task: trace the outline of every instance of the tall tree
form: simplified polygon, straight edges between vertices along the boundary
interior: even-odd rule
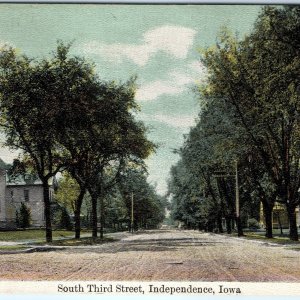
[[[83,59],[67,56],[69,47],[59,42],[56,50],[49,59],[33,60],[24,55],[17,55],[13,49],[5,47],[0,52],[0,71],[1,123],[6,136],[6,145],[13,149],[19,149],[23,151],[26,163],[31,164],[42,182],[44,191],[44,207],[46,227],[46,242],[52,242],[52,230],[50,214],[49,181],[52,177],[69,163],[69,159],[58,138],[58,134],[66,130],[66,112],[74,110],[72,104],[81,98],[84,93],[90,94],[90,90],[94,91],[95,81],[93,70]]]
[[[121,172],[130,164],[140,161],[148,156],[155,148],[154,144],[146,138],[146,129],[142,122],[136,121],[132,112],[137,111],[138,107],[134,100],[135,92],[135,77],[124,83],[108,82],[101,81],[93,76],[91,71],[85,79],[89,84],[85,84],[82,90],[78,92],[76,97],[69,99],[64,99],[68,102],[62,103],[64,110],[63,130],[57,131],[59,144],[63,146],[66,154],[69,159],[67,169],[80,186],[81,194],[88,190],[91,196],[93,221],[93,238],[97,237],[98,210],[96,203],[100,202],[100,236],[103,238],[105,196],[116,183]],[[76,237],[80,236],[80,209],[82,200],[76,201],[75,219]],[[86,69],[91,69],[87,64]]]
[[[253,32],[241,42],[225,33],[215,49],[207,51],[203,60],[207,67],[209,72],[207,95],[224,98],[226,102],[234,107],[238,122],[245,130],[249,144],[258,156],[268,177],[275,185],[277,197],[271,201],[268,209],[272,209],[272,204],[276,200],[285,204],[288,212],[290,225],[290,239],[298,240],[295,212],[295,208],[299,203],[298,190],[300,186],[299,158],[299,94],[298,90],[299,40],[298,36],[300,11],[298,7],[265,7],[255,25]]]
[[[126,174],[122,174],[118,185],[126,207],[127,208],[128,226],[130,230],[141,228],[147,229],[148,228],[155,228],[163,221],[165,214],[166,201],[165,201],[164,197],[158,195],[152,185],[147,182],[147,174],[142,168],[132,167],[127,169]],[[130,227],[134,225],[134,229]],[[133,214],[133,220],[132,219],[132,212]]]

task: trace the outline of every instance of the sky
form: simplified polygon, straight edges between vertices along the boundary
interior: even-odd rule
[[[95,63],[97,72],[102,80],[126,81],[133,76],[137,76],[138,89],[136,95],[136,100],[140,107],[140,111],[135,118],[143,121],[148,128],[148,138],[159,146],[156,153],[146,160],[148,166],[149,180],[161,195],[166,193],[170,167],[178,162],[179,156],[172,151],[181,147],[185,136],[195,124],[200,110],[199,99],[195,92],[195,86],[205,83],[206,72],[200,61],[200,51],[214,45],[222,27],[226,26],[241,37],[250,32],[261,8],[259,5],[152,5],[100,4],[8,4],[0,3],[0,45],[9,44],[28,56],[41,58],[49,56],[56,46],[58,40],[72,43],[71,54],[85,57]],[[3,147],[0,150],[0,157],[6,162],[11,162],[16,155]]]

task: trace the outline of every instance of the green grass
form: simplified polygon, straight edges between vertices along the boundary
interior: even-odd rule
[[[36,239],[41,240],[45,240],[45,230],[39,229],[33,229],[35,230],[30,230],[10,231],[6,231],[0,232],[0,241],[13,241],[34,240]],[[53,239],[57,238],[74,236],[74,232],[72,231],[58,230],[54,230],[53,233]]]
[[[248,239],[257,240],[273,243],[285,245],[299,245],[300,247],[300,242],[298,241],[294,241],[290,240],[287,236],[274,236],[274,238],[267,238],[264,236],[260,234],[249,232],[250,233],[245,233],[244,238]]]
[[[291,247],[287,249],[291,250],[300,251],[300,246],[298,247]]]
[[[1,252],[2,251],[7,251],[22,250],[28,249],[28,247],[20,245],[3,245],[5,246],[0,246],[0,254]]]
[[[98,239],[94,239],[91,237],[85,237],[83,238],[77,239],[73,238],[64,240],[57,240],[52,242],[51,245],[58,246],[81,246],[92,245],[96,245],[112,242],[114,242],[118,240],[110,237],[104,237],[103,239],[97,238]],[[42,243],[35,243],[35,245],[45,245],[46,243],[44,242]]]

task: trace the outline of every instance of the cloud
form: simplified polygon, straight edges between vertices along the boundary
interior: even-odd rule
[[[157,51],[161,50],[171,54],[175,57],[178,58],[184,59],[187,55],[189,49],[193,44],[194,37],[196,33],[194,29],[178,26],[170,26],[165,26],[159,27],[145,33],[144,38],[147,45],[151,45],[151,49],[156,49]]]
[[[86,44],[83,46],[84,52],[104,56],[109,60],[116,63],[120,63],[128,59],[140,66],[144,66],[153,55],[160,51],[162,51],[179,59],[185,59],[189,50],[193,43],[196,32],[194,29],[180,26],[168,25],[163,26],[152,29],[144,33],[141,44],[121,44],[123,43],[105,44],[94,41]]]
[[[161,122],[166,124],[172,127],[179,128],[189,128],[195,125],[195,117],[191,115],[175,116],[159,114],[158,114],[154,116],[154,119]]]
[[[139,101],[150,101],[155,99],[165,94],[170,95],[174,95],[182,93],[185,89],[185,87],[181,85],[176,85],[174,82],[170,81],[166,81],[160,80],[162,81],[155,81],[144,85],[140,87],[137,91],[136,95],[136,99]]]
[[[191,85],[199,81],[198,79],[204,77],[205,70],[206,69],[199,64],[199,67],[194,63],[189,64],[187,69],[183,70],[173,70],[168,73],[165,79],[155,81],[141,85],[137,91],[136,96],[136,100],[141,102],[154,100],[161,96],[166,95],[177,95],[187,90]],[[201,72],[198,71],[201,70]]]
[[[160,113],[152,115],[142,113],[138,115],[138,118],[142,120],[147,122],[151,121],[155,121],[166,124],[167,125],[171,127],[183,129],[187,129],[195,125],[196,121],[196,116],[192,115],[172,115],[160,114]]]
[[[149,51],[145,50],[146,46],[142,45],[134,45],[117,43],[108,45],[109,44],[103,44],[94,41],[84,45],[84,50],[86,53],[95,54],[102,56],[104,56],[110,61],[116,63],[121,63],[123,60],[128,59],[132,60],[136,64],[142,66],[148,62],[149,58]]]
[[[207,75],[207,72],[205,66],[199,61],[194,61],[190,63],[189,62],[188,67],[198,75],[198,78],[203,79],[205,79]]]
[[[172,78],[173,81],[177,83],[176,84],[181,86],[188,85],[195,82],[195,79],[189,74],[185,73],[175,70],[169,73],[168,77]]]

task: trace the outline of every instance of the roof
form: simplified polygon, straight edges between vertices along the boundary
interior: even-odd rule
[[[35,175],[31,175],[25,174],[26,175],[9,176],[7,172],[6,174],[6,184],[7,186],[12,185],[41,185],[42,183],[40,179],[36,176]]]

